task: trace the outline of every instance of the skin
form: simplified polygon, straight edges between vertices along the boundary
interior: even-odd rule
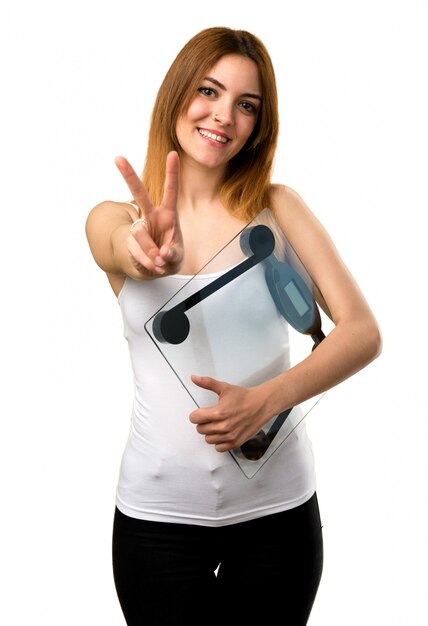
[[[124,157],[117,157],[115,162],[141,212],[149,221],[148,229],[139,223],[130,234],[130,226],[138,217],[137,209],[126,203],[104,202],[94,208],[89,215],[86,226],[88,240],[95,260],[106,273],[114,292],[118,294],[127,275],[136,280],[153,280],[173,273],[194,274],[243,228],[244,223],[229,214],[219,199],[219,186],[227,163],[244,145],[256,123],[261,94],[257,66],[248,58],[228,54],[213,66],[201,84],[188,110],[179,120],[176,129],[181,148],[180,158],[176,152],[168,154],[164,195],[160,206],[154,207],[138,176]],[[273,207],[279,224],[324,296],[335,327],[322,343],[302,362],[261,385],[245,388],[207,377],[193,376],[194,384],[214,392],[219,398],[212,406],[199,408],[188,416],[207,443],[224,452],[241,445],[255,434],[276,414],[338,384],[364,367],[381,353],[381,335],[372,311],[325,230],[298,194],[287,186],[278,185],[273,188]]]

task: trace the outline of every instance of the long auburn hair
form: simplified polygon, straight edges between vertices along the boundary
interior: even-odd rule
[[[147,152],[142,180],[154,203],[159,204],[162,199],[165,176],[165,165],[167,153],[174,149],[180,154],[180,147],[176,134],[177,120],[189,107],[203,78],[211,67],[227,54],[237,54],[248,58],[255,62],[258,68],[262,92],[262,102],[255,127],[245,146],[229,162],[220,191],[222,201],[228,210],[241,219],[252,219],[264,208],[270,205],[271,176],[279,129],[278,100],[275,75],[271,59],[263,43],[255,36],[247,31],[235,30],[225,27],[215,27],[203,30],[193,37],[181,50],[170,67],[158,92],[152,113]]]

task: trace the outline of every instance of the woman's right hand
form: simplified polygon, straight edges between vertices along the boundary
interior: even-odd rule
[[[161,204],[157,207],[153,206],[149,196],[142,182],[128,161],[122,156],[116,157],[115,163],[123,177],[132,195],[134,201],[140,209],[140,216],[146,221],[135,223],[127,239],[127,246],[133,266],[144,277],[154,277],[172,274],[178,272],[183,262],[184,256],[183,240],[178,217],[177,206],[179,183],[179,158],[177,152],[170,152],[167,157],[164,192]]]

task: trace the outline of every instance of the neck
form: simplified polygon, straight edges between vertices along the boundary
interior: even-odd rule
[[[215,169],[201,166],[202,165],[193,162],[189,162],[183,157],[180,164],[180,182],[179,205],[187,210],[197,210],[200,208],[207,208],[214,205],[218,205],[220,198],[220,189],[224,174],[224,167]]]

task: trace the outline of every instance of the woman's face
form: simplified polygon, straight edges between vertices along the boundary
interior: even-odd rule
[[[224,56],[206,73],[187,111],[181,115],[177,123],[176,132],[183,154],[183,160],[189,159],[207,168],[224,169],[230,159],[240,151],[250,136],[256,124],[262,96],[257,65],[251,60],[240,55],[233,54]]]

